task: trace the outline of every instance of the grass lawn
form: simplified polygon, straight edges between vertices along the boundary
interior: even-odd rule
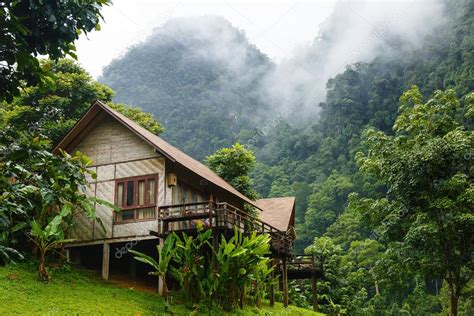
[[[37,280],[35,266],[30,264],[20,264],[0,267],[0,315],[134,315],[164,315],[164,305],[160,297],[156,294],[141,292],[131,289],[119,287],[109,283],[104,282],[93,273],[76,269],[56,271],[51,271],[51,283],[43,284]],[[286,309],[279,303],[273,309],[267,305],[261,308],[247,307],[243,311],[239,310],[226,315],[322,315],[311,311],[291,306]],[[171,304],[169,315],[206,315],[207,313],[193,312],[178,304]],[[213,315],[222,315],[222,312],[214,311]]]

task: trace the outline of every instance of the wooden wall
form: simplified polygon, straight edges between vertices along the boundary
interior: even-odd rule
[[[156,153],[154,148],[112,118],[107,118],[98,124],[78,145],[76,149],[88,155],[93,161],[91,168],[97,175],[97,179],[88,178],[89,184],[86,193],[114,203],[115,185],[115,180],[126,177],[153,174],[158,174],[158,206],[166,203],[165,198],[172,195],[166,192],[165,179],[165,158]],[[157,230],[157,220],[136,222],[138,223],[118,224],[113,224],[113,210],[105,206],[97,205],[96,210],[106,229],[105,232],[101,227],[84,216],[77,217],[75,226],[71,232],[70,237],[76,239],[75,244],[93,242],[98,240],[119,238],[124,239],[132,239],[149,238],[149,230]]]

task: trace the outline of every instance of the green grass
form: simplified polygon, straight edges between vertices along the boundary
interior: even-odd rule
[[[165,315],[163,300],[156,294],[140,292],[135,290],[119,287],[101,280],[93,273],[76,269],[56,271],[51,271],[51,280],[49,284],[44,284],[38,281],[34,265],[22,264],[0,267],[0,315],[134,315]],[[226,315],[322,315],[311,311],[291,306],[286,309],[278,302],[274,308],[265,305],[260,308],[245,306],[244,310],[237,310]],[[198,312],[193,312],[178,304],[171,304],[169,315],[206,315],[206,313]],[[213,315],[222,315],[222,312],[214,311]]]

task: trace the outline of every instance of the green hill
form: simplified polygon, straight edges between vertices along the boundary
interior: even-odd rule
[[[341,11],[330,17],[319,35],[304,54],[275,65],[246,40],[245,36],[221,18],[176,19],[157,30],[149,39],[109,65],[100,80],[118,92],[117,100],[139,105],[159,118],[167,130],[163,136],[186,151],[200,159],[222,146],[227,146],[238,140],[255,151],[259,163],[252,175],[255,189],[264,197],[292,195],[297,197],[296,215],[297,233],[295,252],[300,253],[318,237],[332,238],[342,263],[333,267],[341,274],[321,285],[321,303],[331,312],[346,307],[350,313],[355,305],[401,312],[411,306],[420,306],[420,310],[412,313],[440,312],[444,306],[441,300],[442,278],[437,274],[412,277],[407,277],[399,287],[386,288],[379,297],[369,277],[361,277],[363,271],[347,258],[351,244],[372,247],[371,258],[386,255],[387,242],[373,236],[373,229],[350,208],[348,196],[354,192],[363,197],[376,198],[386,194],[387,188],[376,180],[359,171],[354,159],[355,153],[367,149],[361,135],[369,125],[389,134],[397,116],[400,96],[413,85],[417,85],[427,99],[436,90],[455,89],[460,99],[474,90],[474,1],[439,0],[432,3],[442,3],[443,15],[430,17],[439,20],[431,31],[416,39],[416,45],[404,38],[403,34],[394,34],[389,30],[398,23],[410,26],[410,21],[398,19],[379,36],[384,48],[376,50],[372,59],[350,65],[324,83],[321,65],[329,62],[334,49],[333,41],[351,26],[342,22],[352,10]],[[284,107],[292,112],[290,118],[276,119]],[[390,285],[400,282],[395,275],[390,275]],[[400,267],[396,261],[389,265],[395,270]],[[432,2],[417,3],[424,9]],[[228,50],[247,53],[231,55]],[[411,36],[417,30],[410,30],[406,36]],[[313,88],[316,92],[315,96],[307,92]],[[170,40],[170,34],[180,41]],[[230,45],[231,49],[216,49]],[[195,31],[194,26],[204,24]]]
[[[73,268],[69,271],[53,271],[52,275],[53,279],[49,284],[43,284],[37,280],[36,267],[25,264],[20,265],[0,266],[0,315],[163,315],[167,314],[174,315],[207,315],[207,313],[196,312],[188,310],[176,299],[170,304],[169,313],[165,313],[164,303],[159,295],[151,293],[141,292],[131,288],[126,288],[102,281],[97,275],[90,271],[78,270]],[[264,306],[260,309],[250,307],[227,314],[229,315],[323,315],[308,310],[291,306],[287,309],[283,308],[278,302],[275,307]],[[226,315],[221,311],[214,311],[215,314]]]
[[[172,143],[179,145],[186,152],[200,159],[223,146],[229,146],[236,140],[242,129],[251,128],[259,124],[263,114],[270,108],[262,102],[258,89],[258,83],[268,70],[274,67],[267,57],[253,45],[249,44],[244,34],[222,18],[211,16],[175,19],[156,29],[146,41],[133,47],[123,56],[115,60],[105,68],[102,76],[99,81],[109,86],[117,93],[115,101],[138,105],[144,110],[152,113],[167,127],[163,136]]]

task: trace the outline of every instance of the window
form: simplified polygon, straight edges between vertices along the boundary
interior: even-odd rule
[[[201,202],[205,201],[202,194],[192,189],[188,186],[178,182],[178,183],[174,188],[173,186],[172,197],[172,204],[183,204]]]
[[[146,176],[142,176],[120,179],[116,180],[115,205],[120,208],[120,212],[115,213],[115,222],[122,222],[138,220],[147,220],[156,218],[156,206],[157,184],[157,175],[148,175]]]
[[[177,205],[177,207],[173,209],[173,216],[177,216],[179,215],[184,216],[189,215],[195,213],[199,213],[203,211],[203,207],[193,204],[193,203],[205,201],[202,194],[188,186],[180,182],[178,182],[176,186],[173,187],[172,192],[172,204]],[[174,229],[185,229],[195,227],[195,221],[180,221],[172,224]],[[190,204],[192,205],[185,205]]]

